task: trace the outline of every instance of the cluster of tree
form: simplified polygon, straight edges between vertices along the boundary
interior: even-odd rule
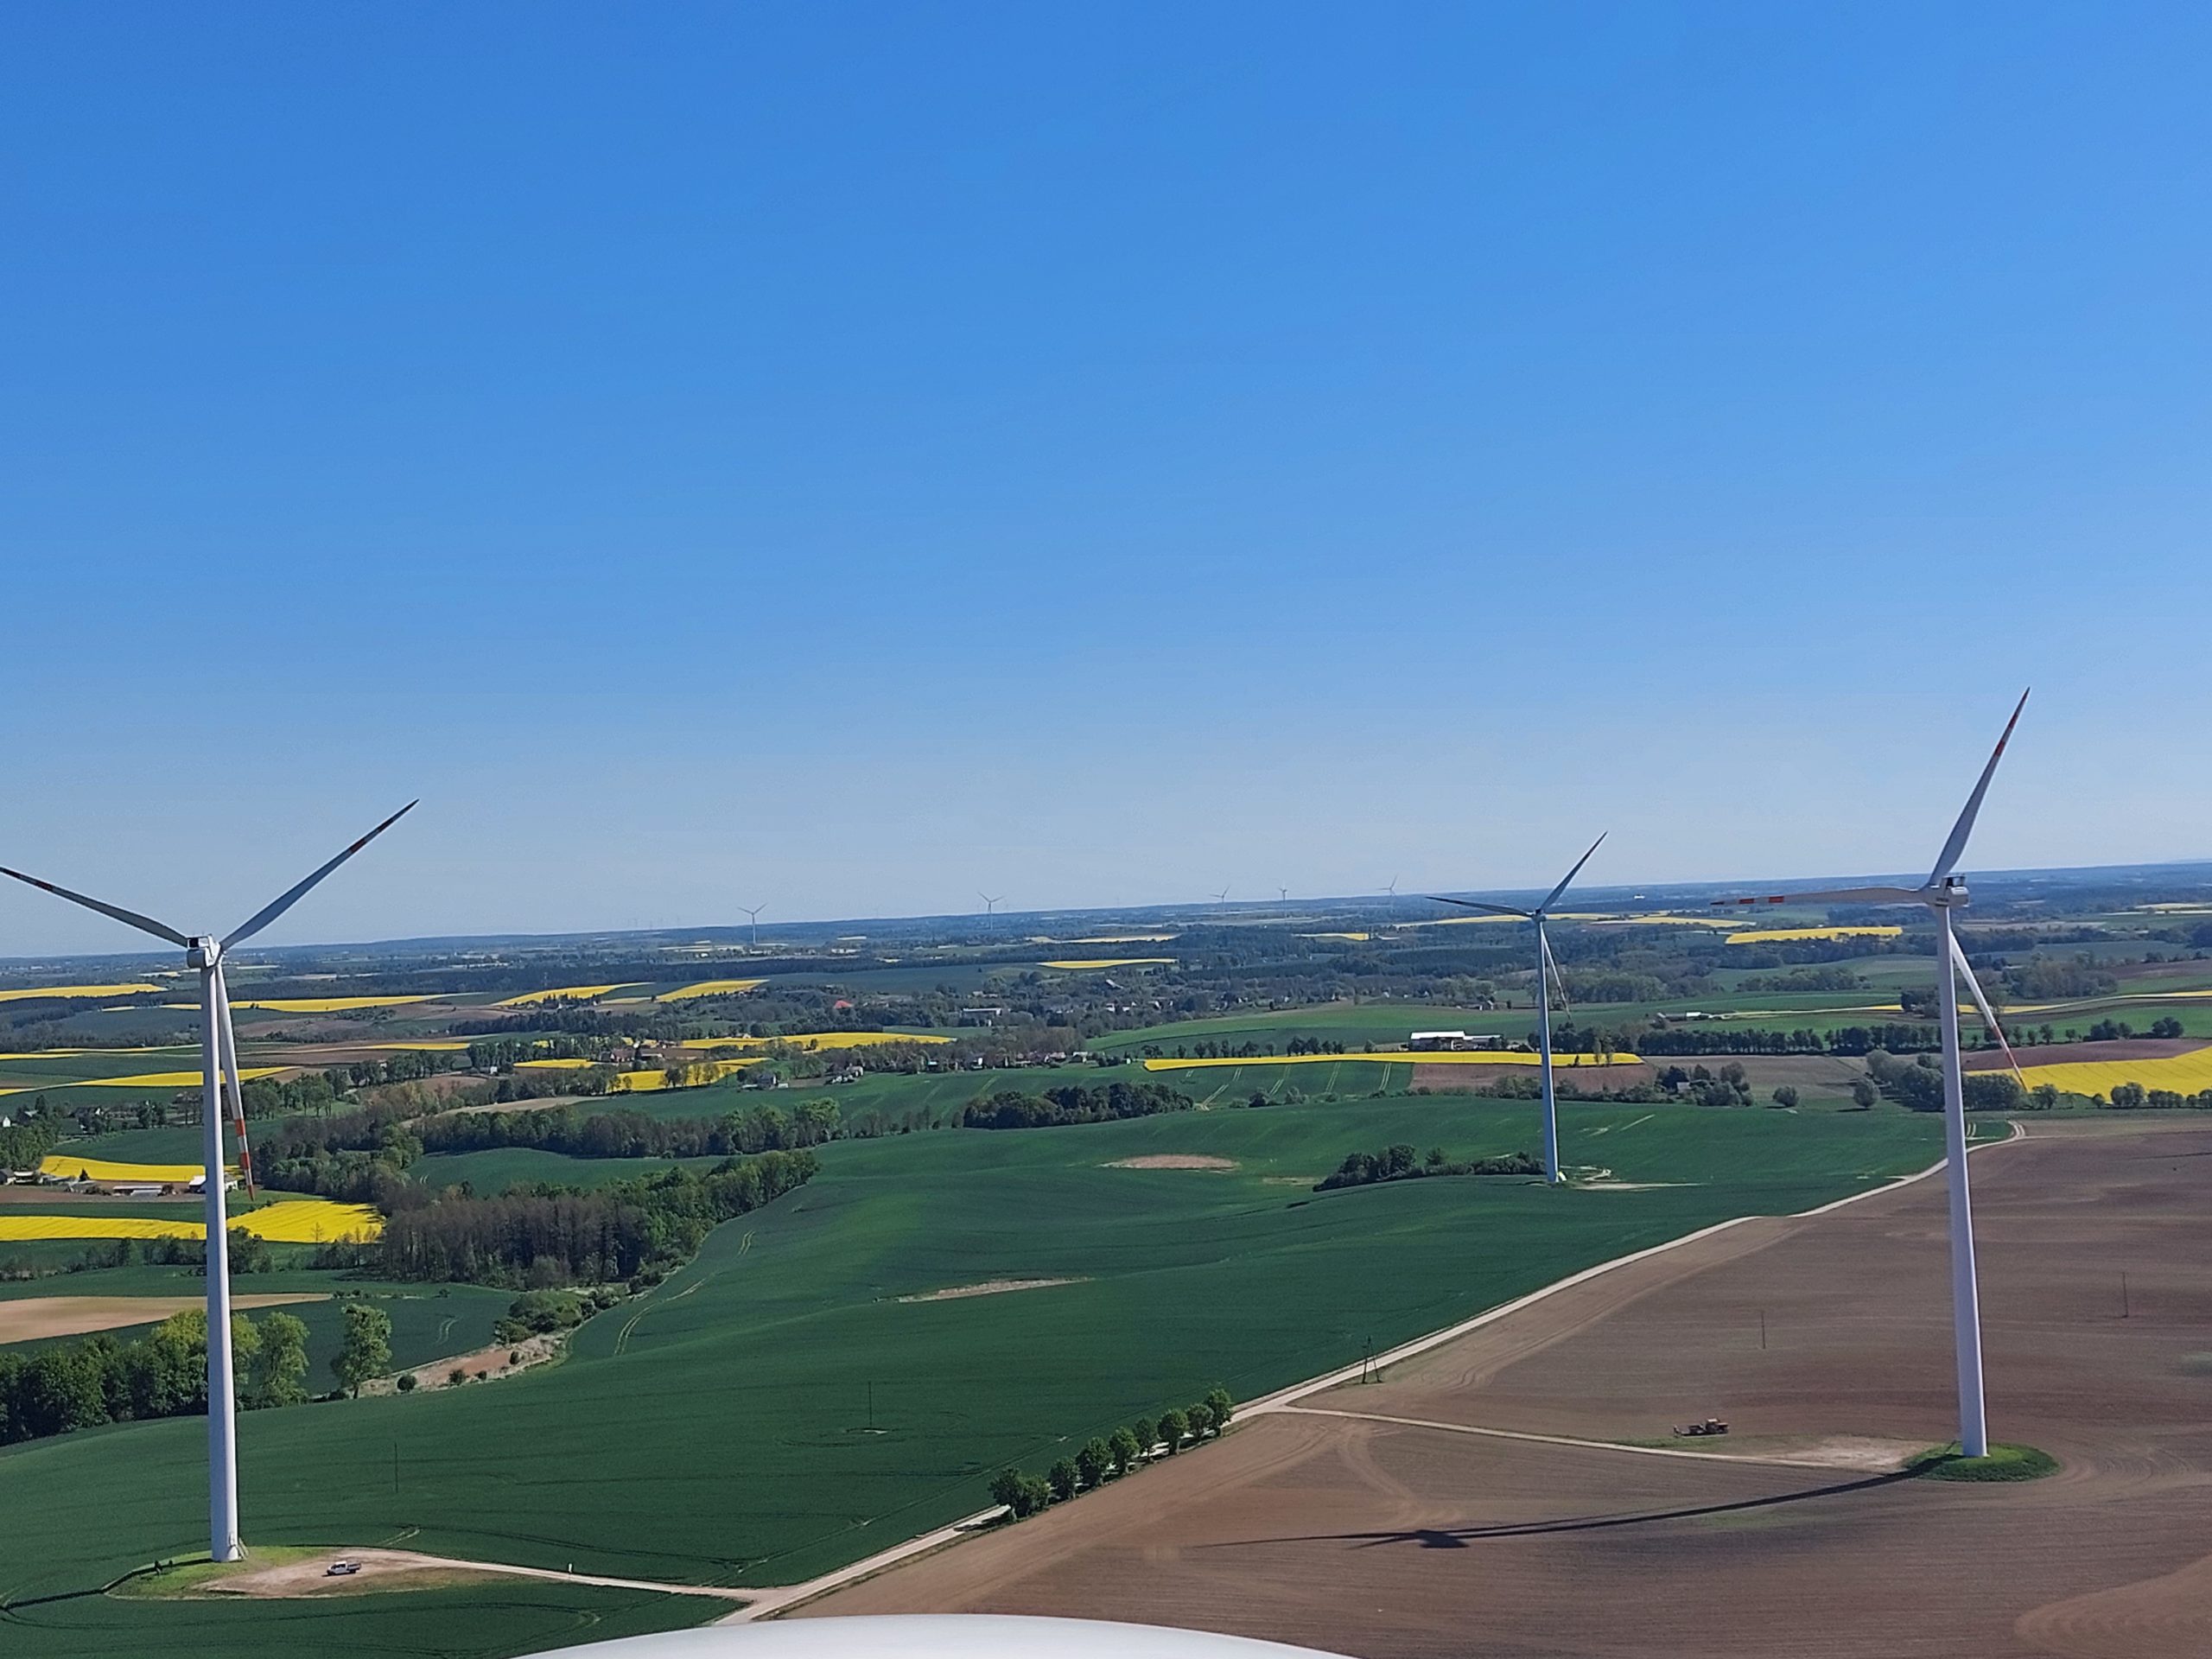
[[[375,1249],[375,1269],[391,1278],[411,1281],[453,1281],[542,1288],[569,1284],[627,1281],[639,1284],[694,1254],[714,1225],[758,1207],[808,1181],[817,1170],[812,1153],[800,1150],[728,1160],[704,1175],[680,1166],[643,1178],[587,1190],[549,1185],[495,1198],[478,1198],[453,1192],[392,1214]]]
[[[1940,1033],[1934,1025],[1895,1023],[1840,1027],[1827,1033],[1802,1028],[1789,1031],[1750,1030],[1724,1027],[1717,1022],[1699,1022],[1639,1033],[1622,1046],[1644,1056],[1729,1053],[1778,1055],[1796,1053],[1859,1055],[1878,1048],[1891,1052],[1935,1049],[1940,1046]]]
[[[1212,1433],[1217,1435],[1230,1421],[1235,1402],[1225,1389],[1217,1386],[1200,1402],[1184,1408],[1166,1410],[1157,1421],[1141,1419],[1103,1437],[1093,1437],[1071,1457],[1059,1459],[1041,1478],[1010,1467],[995,1477],[988,1491],[994,1502],[1006,1505],[1016,1519],[1027,1516],[1133,1471],[1156,1453],[1171,1455]]]
[[[60,1122],[42,1115],[21,1123],[0,1128],[0,1173],[25,1171],[35,1168],[60,1138]]]
[[[1190,1096],[1166,1085],[1117,1080],[1104,1086],[1062,1085],[1037,1095],[1006,1090],[964,1107],[959,1120],[963,1127],[992,1129],[1022,1128],[1107,1122],[1190,1109],[1195,1104]]]
[[[621,1291],[613,1286],[598,1285],[582,1290],[539,1289],[526,1291],[514,1300],[506,1314],[494,1325],[494,1339],[505,1343],[517,1343],[534,1335],[547,1334],[571,1329],[623,1299]]]
[[[2170,1090],[2148,1089],[2139,1084],[2131,1082],[2116,1084],[2111,1091],[2108,1104],[2113,1109],[2212,1109],[2212,1089],[2190,1096]]]
[[[40,1438],[107,1423],[207,1413],[207,1318],[199,1309],[172,1315],[143,1337],[125,1340],[105,1332],[25,1354],[0,1348],[0,1444]],[[233,1314],[231,1328],[240,1406],[255,1408],[294,1404],[307,1399],[307,1327],[296,1317],[276,1311],[257,1320]]]
[[[1330,1192],[1341,1186],[1370,1186],[1378,1181],[1411,1181],[1425,1175],[1541,1175],[1545,1166],[1528,1152],[1510,1152],[1497,1158],[1452,1159],[1441,1147],[1430,1147],[1426,1159],[1402,1143],[1376,1152],[1349,1152],[1332,1174],[1313,1185],[1315,1192]]]
[[[1736,991],[1746,994],[1767,993],[1777,994],[1836,993],[1865,988],[1866,982],[1858,971],[1846,967],[1832,965],[1796,969],[1770,975],[1748,975],[1737,982]]]
[[[1866,1056],[1867,1073],[1882,1095],[1913,1111],[1942,1112],[1945,1106],[1942,1073],[1936,1055],[1923,1054],[1908,1062],[1878,1049]],[[2049,1085],[2026,1090],[2012,1073],[2004,1071],[1972,1071],[1963,1074],[1962,1096],[1966,1109],[1997,1111],[2048,1109],[2057,1103],[2058,1091]]]
[[[1287,1044],[1284,1052],[1290,1056],[1332,1054],[1340,1055],[1346,1052],[1344,1044],[1338,1039],[1293,1038]]]
[[[2084,1034],[2085,1040],[2094,1042],[2127,1040],[2139,1035],[2128,1022],[2107,1019],[2091,1025]],[[2183,1024],[2177,1018],[2164,1017],[2152,1022],[2147,1032],[2140,1034],[2157,1039],[2177,1039],[2184,1034]]]
[[[789,1115],[770,1104],[717,1117],[657,1118],[629,1107],[582,1116],[568,1108],[517,1113],[475,1112],[442,1116],[412,1126],[420,1147],[426,1153],[467,1153],[499,1147],[525,1147],[571,1156],[597,1158],[673,1158],[727,1155],[810,1147],[837,1137],[841,1127],[839,1109],[833,1101],[805,1101]]]
[[[2048,1001],[2075,1000],[2109,995],[2117,990],[2117,978],[2085,952],[2070,958],[2038,955],[2004,969],[2002,985],[2006,996],[2021,1001]]]
[[[1724,1063],[1716,1072],[1700,1064],[1685,1070],[1673,1065],[1662,1069],[1656,1079],[1661,1088],[1678,1098],[1687,1098],[1698,1106],[1721,1108],[1751,1106],[1755,1099],[1744,1067],[1737,1062]]]
[[[1670,995],[1668,983],[1652,974],[1562,968],[1560,980],[1567,996],[1575,1003],[1620,1003],[1659,1001]]]

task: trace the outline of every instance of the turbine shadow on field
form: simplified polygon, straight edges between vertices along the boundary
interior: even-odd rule
[[[1793,1491],[1729,1502],[1621,1515],[1570,1517],[1550,1521],[1459,1528],[1417,1528],[1385,1531],[1306,1535],[1246,1540],[1199,1547],[1211,1549],[1240,1548],[1247,1545],[1313,1541],[1356,1542],[1362,1548],[1395,1543],[1411,1543],[1425,1548],[1466,1548],[1478,1541],[1617,1529],[1758,1510],[1877,1489],[1911,1479],[1924,1471],[1916,1467]]]

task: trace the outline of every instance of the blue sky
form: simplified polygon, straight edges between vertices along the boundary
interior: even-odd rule
[[[1635,882],[1924,865],[2021,684],[2037,689],[1968,867],[2107,862],[2212,855],[2205,620],[2212,613],[2212,217],[2207,15],[2196,7],[531,6],[11,8],[0,16],[0,555],[10,603],[0,664],[0,859],[193,925],[224,925],[405,798],[424,807],[271,939],[729,922],[741,902],[798,917],[1071,904],[1548,881],[1599,828],[1614,832],[1591,878]],[[31,893],[0,894],[0,955],[120,946],[130,936]]]

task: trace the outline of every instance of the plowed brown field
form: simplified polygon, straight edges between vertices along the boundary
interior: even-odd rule
[[[1944,1659],[2056,1654],[2086,1659],[2180,1659],[2212,1651],[2212,1128],[2106,1122],[2053,1125],[1974,1159],[1993,1433],[2061,1458],[2057,1476],[2018,1485],[1958,1484],[1840,1465],[1949,1438],[1955,1423],[1942,1179],[1932,1179],[1820,1217],[1751,1223],[1589,1281],[1395,1368],[1382,1383],[1338,1388],[1030,1522],[944,1550],[809,1605],[805,1613],[964,1611],[1065,1614],[1192,1625],[1372,1656],[1499,1655],[1590,1659],[1691,1656]],[[1669,1424],[1713,1413],[1732,1422],[1725,1441],[1673,1442]],[[1646,1449],[1468,1433],[1467,1427],[1589,1441],[1659,1440]]]

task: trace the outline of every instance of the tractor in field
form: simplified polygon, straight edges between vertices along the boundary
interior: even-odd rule
[[[1709,1416],[1703,1420],[1674,1427],[1673,1433],[1676,1437],[1706,1437],[1728,1434],[1729,1427],[1726,1421]]]

